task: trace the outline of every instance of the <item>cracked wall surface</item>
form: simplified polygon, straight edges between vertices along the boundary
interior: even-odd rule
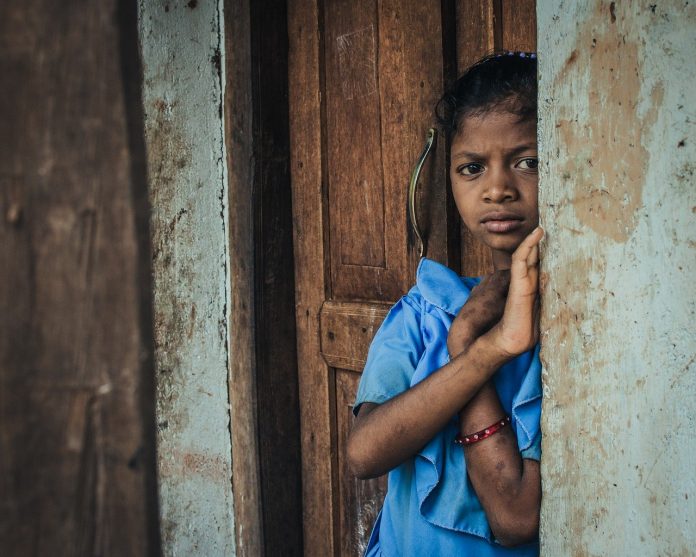
[[[547,556],[692,555],[696,543],[696,472],[694,467],[696,406],[696,176],[696,115],[693,99],[696,83],[695,43],[696,3],[683,1],[621,2],[538,0],[540,83],[540,214],[547,233],[542,270],[542,359],[544,363],[543,452],[542,554]]]
[[[139,27],[143,67],[143,97],[150,187],[157,387],[158,475],[163,550],[166,556],[235,555],[231,471],[230,420],[228,389],[228,270],[227,193],[222,112],[223,28],[221,4],[210,2],[139,1]]]

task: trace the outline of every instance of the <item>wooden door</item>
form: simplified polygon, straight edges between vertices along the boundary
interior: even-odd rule
[[[427,129],[433,125],[433,105],[461,69],[492,48],[531,49],[535,45],[534,1],[400,2],[393,0],[296,0],[289,2],[289,45],[291,168],[293,198],[297,334],[302,443],[304,544],[306,555],[360,555],[364,549],[386,488],[385,478],[363,481],[351,477],[343,450],[352,422],[351,408],[370,341],[390,307],[414,282],[419,253],[408,227],[406,204],[409,173],[423,146]],[[483,249],[461,232],[448,188],[445,141],[439,139],[426,165],[417,194],[418,216],[427,237],[427,256],[469,274],[484,273],[490,263]]]

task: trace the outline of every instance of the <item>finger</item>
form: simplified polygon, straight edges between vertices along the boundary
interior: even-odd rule
[[[543,230],[541,227],[537,227],[522,241],[513,254],[513,260],[520,260],[525,261],[528,257],[533,247],[537,245],[543,236]]]
[[[530,248],[534,246],[538,246],[545,233],[544,229],[538,226],[523,240],[523,243],[526,243]]]
[[[535,244],[532,248],[527,258],[527,267],[533,267],[537,265],[539,261],[539,245]]]

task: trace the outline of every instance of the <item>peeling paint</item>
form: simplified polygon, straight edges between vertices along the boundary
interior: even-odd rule
[[[696,89],[696,66],[693,55],[696,4],[672,1],[658,3],[538,0],[540,83],[540,217],[546,232],[542,268],[543,455],[542,462],[543,496],[541,526],[542,554],[550,557],[622,555],[692,555],[696,542],[694,493],[696,486],[693,457],[696,452],[696,336],[693,331],[696,311],[696,221],[696,190],[692,92]]]

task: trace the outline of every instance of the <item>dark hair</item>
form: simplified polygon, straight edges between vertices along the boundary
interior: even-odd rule
[[[519,116],[520,120],[537,119],[537,62],[535,53],[511,52],[505,51],[491,54],[474,63],[452,86],[442,97],[436,105],[435,111],[439,125],[446,136],[450,138],[457,133],[459,124],[464,117],[479,115],[498,110],[505,110]]]

